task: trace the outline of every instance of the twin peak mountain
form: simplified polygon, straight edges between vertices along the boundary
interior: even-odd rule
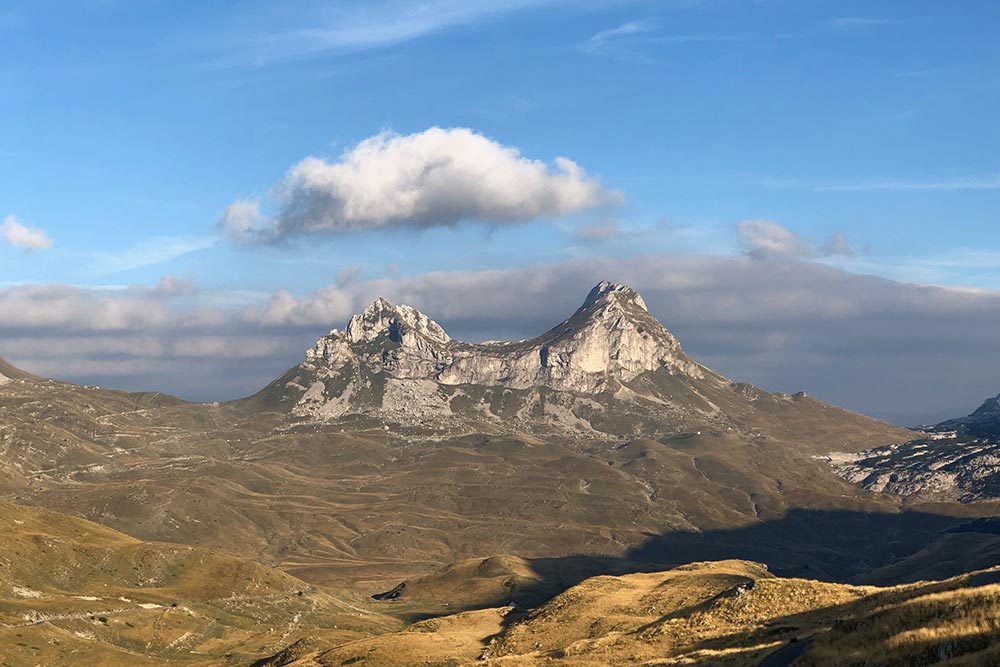
[[[641,296],[630,287],[603,281],[592,289],[581,307],[574,314],[544,334],[529,340],[472,344],[451,339],[441,326],[416,309],[380,298],[352,318],[344,331],[334,330],[320,339],[303,361],[252,398],[270,407],[284,409],[309,422],[331,422],[369,418],[381,423],[437,429],[460,424],[481,428],[487,423],[524,432],[551,431],[613,435],[623,435],[645,430],[650,422],[662,422],[665,416],[722,417],[722,405],[736,401],[743,406],[765,395],[790,401],[793,397],[763,392],[749,385],[734,383],[687,357],[675,336],[650,314]]]

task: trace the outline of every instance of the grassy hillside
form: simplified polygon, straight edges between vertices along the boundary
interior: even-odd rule
[[[776,577],[760,564],[743,561],[696,563],[664,572],[590,578],[529,613],[510,607],[467,612],[415,624],[407,630],[324,649],[314,646],[273,658],[266,665],[394,667],[484,665],[496,667],[528,667],[536,665],[586,667],[641,665],[682,665],[740,667],[794,665],[802,667],[871,665],[874,658],[887,667],[937,664],[958,666],[995,664],[1000,657],[1000,571],[992,570],[942,581],[885,588],[846,585]]]
[[[144,542],[89,522],[48,511],[0,502],[0,631],[0,665],[11,667],[42,665],[219,665],[244,664],[305,633],[347,639],[398,627],[397,623],[259,563],[188,546]]]

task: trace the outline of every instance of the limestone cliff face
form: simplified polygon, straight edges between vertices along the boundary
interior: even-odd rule
[[[581,307],[569,318],[539,337],[524,341],[473,344],[452,340],[439,324],[407,305],[396,306],[381,297],[352,318],[344,331],[333,330],[308,351],[304,363],[279,380],[295,399],[294,413],[304,417],[331,419],[354,413],[377,413],[384,416],[422,418],[451,416],[459,409],[497,420],[496,392],[522,391],[520,417],[547,413],[576,424],[578,413],[599,411],[603,406],[585,397],[614,394],[643,374],[658,373],[693,381],[728,382],[689,359],[674,336],[649,313],[640,295],[630,287],[603,282],[592,289]],[[562,396],[542,398],[538,392],[547,389]]]
[[[629,382],[641,373],[663,369],[701,379],[705,371],[684,354],[677,339],[649,313],[640,295],[629,287],[602,282],[592,290],[581,307],[568,319],[542,336],[527,341],[472,344],[453,341],[437,323],[409,306],[395,306],[380,298],[351,320],[344,332],[335,330],[323,337],[307,355],[307,364],[337,368],[358,360],[372,371],[403,379],[427,379],[446,385],[502,385],[516,390],[544,386],[566,391],[596,394],[615,382]]]

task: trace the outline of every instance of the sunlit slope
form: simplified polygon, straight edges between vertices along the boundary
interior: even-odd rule
[[[620,424],[629,433],[647,423],[650,434],[634,436],[456,432],[446,429],[436,432],[385,425],[362,430],[359,425],[302,423],[293,415],[247,413],[245,404],[189,404],[158,394],[126,394],[38,379],[14,380],[0,387],[0,485],[9,498],[96,521],[142,539],[204,546],[258,559],[314,583],[348,582],[357,592],[372,592],[433,570],[440,564],[496,552],[532,558],[594,554],[618,556],[647,544],[651,535],[725,530],[779,519],[797,507],[858,512],[895,512],[902,506],[896,499],[867,492],[839,478],[813,454],[832,448],[869,447],[872,442],[901,437],[896,429],[800,395],[769,394],[745,385],[720,384],[692,386],[665,376],[645,394],[671,398],[676,408],[642,412],[643,419]],[[683,562],[669,554],[646,559],[665,564]],[[710,403],[719,411],[709,414],[693,407]],[[653,382],[655,378],[640,376],[635,383]],[[718,553],[714,558],[749,554]]]
[[[0,503],[0,665],[80,665],[241,664],[307,632],[346,639],[393,627],[393,623],[281,572],[254,562],[188,546],[143,542],[89,522],[48,511]]]
[[[930,664],[957,665],[987,665],[999,659],[1000,572],[994,570],[944,581],[885,588],[854,586],[772,576],[762,565],[740,560],[690,564],[665,572],[591,578],[561,594],[536,610],[525,612],[511,606],[465,613],[419,623],[404,631],[324,649],[315,646],[271,660],[268,665],[326,666],[360,664],[370,667],[405,667],[430,664],[511,666],[558,665],[593,667],[637,665],[690,665],[730,667],[755,667],[759,665],[842,666],[884,665],[890,667]]]
[[[198,545],[256,559],[316,584],[337,583],[367,594],[434,571],[441,564],[499,552],[534,559],[593,555],[622,558],[642,549],[642,560],[664,567],[692,560],[744,557],[773,563],[772,556],[791,552],[789,573],[820,557],[818,576],[844,580],[859,573],[853,565],[876,569],[922,548],[948,521],[899,540],[881,531],[862,532],[880,542],[877,558],[852,558],[832,537],[800,549],[811,530],[784,519],[795,510],[892,514],[904,507],[900,498],[866,491],[840,478],[815,455],[833,450],[854,451],[911,437],[906,431],[822,403],[804,394],[773,393],[727,379],[686,356],[676,338],[647,311],[638,293],[624,286],[601,283],[575,313],[538,338],[473,345],[450,339],[437,324],[413,309],[379,300],[352,320],[346,331],[323,337],[298,368],[253,399],[220,404],[192,404],[158,394],[128,394],[46,380],[16,372],[0,388],[0,492],[10,499],[93,520],[144,540]],[[755,543],[777,545],[767,554],[675,549],[676,538],[703,535],[726,542],[727,532],[777,522],[787,531]],[[742,532],[738,545],[754,545],[753,534]],[[648,549],[661,536],[668,548]]]

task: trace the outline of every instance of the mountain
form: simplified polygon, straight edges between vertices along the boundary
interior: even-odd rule
[[[159,394],[128,394],[46,380],[11,382],[0,389],[0,490],[14,501],[46,507],[95,521],[145,540],[191,544],[255,558],[312,582],[343,585],[368,594],[433,571],[439,565],[495,552],[525,557],[620,556],[657,535],[703,535],[780,519],[796,509],[892,513],[901,507],[899,500],[867,492],[838,477],[816,456],[832,450],[859,451],[912,438],[912,433],[825,404],[804,394],[773,393],[725,378],[686,356],[676,338],[648,312],[640,296],[630,288],[604,282],[593,289],[576,312],[548,332],[528,341],[470,344],[452,340],[442,328],[416,310],[379,299],[339,330],[323,337],[302,363],[253,397],[223,404],[192,404]],[[886,564],[893,551],[875,546],[869,563],[846,562],[836,551],[837,538],[806,544],[810,529],[806,520],[781,523],[782,533],[765,538],[773,547],[757,555],[795,573],[810,559],[829,577],[841,578]],[[912,552],[953,521],[929,524],[905,539]],[[878,546],[890,536],[881,525],[861,528]],[[656,552],[642,558],[668,562],[678,556]],[[836,520],[823,524],[835,535]]]
[[[294,415],[315,420],[328,421],[354,414],[377,414],[380,418],[406,425],[417,425],[431,419],[459,426],[480,422],[513,425],[534,431],[540,417],[552,427],[577,430],[590,420],[577,413],[598,411],[601,406],[583,396],[628,402],[662,403],[650,386],[637,391],[630,385],[644,374],[662,374],[692,385],[705,382],[714,387],[729,383],[684,355],[676,338],[649,314],[641,297],[631,288],[604,282],[592,289],[583,304],[570,318],[533,340],[474,344],[452,340],[439,324],[407,305],[395,306],[381,298],[351,320],[343,332],[335,329],[318,341],[302,363],[263,391],[260,398],[272,405],[290,406]]]
[[[620,440],[638,437],[657,438],[705,429],[738,433],[748,439],[786,434],[795,436],[806,450],[810,442],[847,436],[845,441],[894,442],[905,433],[865,417],[827,406],[802,394],[771,394],[749,384],[733,382],[688,357],[675,336],[649,313],[641,296],[632,288],[604,281],[591,290],[578,311],[547,332],[530,340],[473,344],[453,340],[438,323],[409,306],[395,306],[381,297],[351,320],[344,331],[333,330],[308,351],[304,361],[246,402],[256,410],[276,410],[290,415],[300,423],[382,427],[405,433],[514,433],[569,437],[586,440]]]
[[[458,611],[470,614],[439,621],[475,643],[512,619],[483,609],[508,602],[535,607],[594,575],[625,576],[708,559],[762,561],[774,575],[857,583],[893,583],[952,575],[996,561],[1000,538],[985,517],[995,514],[995,504],[944,502],[921,505],[893,493],[873,492],[838,476],[825,457],[832,449],[850,454],[913,440],[915,434],[798,394],[773,393],[726,378],[689,358],[673,335],[649,313],[639,294],[627,287],[603,282],[559,325],[532,340],[473,344],[457,341],[421,312],[380,299],[311,348],[304,361],[252,397],[224,403],[194,404],[158,393],[131,394],[30,376],[5,364],[0,392],[0,493],[8,500],[93,521],[127,536],[141,561],[128,565],[118,549],[110,558],[124,574],[154,561],[192,568],[183,550],[193,546],[209,562],[255,561],[272,583],[300,581],[338,595],[325,609],[356,629],[355,637]],[[267,664],[282,664],[343,643],[343,631],[293,605],[259,608],[268,632],[245,619],[216,615],[211,573],[199,577],[206,617],[221,619],[219,626],[183,626],[169,641],[154,614],[143,632],[124,625],[108,636],[81,624],[33,630],[22,658],[58,664],[54,653],[31,653],[60,641],[85,651],[68,633],[91,633],[103,651],[138,650],[134,641],[160,648],[190,632],[177,646],[250,656],[275,655]],[[0,565],[26,554],[45,572],[77,553],[100,562],[107,553],[48,548],[5,555],[0,544]],[[69,598],[101,596],[72,581],[52,608],[71,608]],[[427,622],[404,636],[440,648]],[[39,581],[17,575],[14,585],[49,595]],[[241,642],[247,628],[267,640],[252,646]],[[54,542],[73,550],[72,531],[53,536]],[[374,601],[372,594],[397,589],[396,601]],[[358,656],[336,653],[342,664]]]
[[[1000,442],[1000,395],[985,400],[983,404],[972,413],[965,417],[945,421],[927,430],[933,432],[940,432],[953,431],[965,437],[979,439],[992,442]]]
[[[932,426],[922,427],[920,436],[904,442],[854,453],[834,453],[829,456],[830,463],[839,475],[871,491],[892,493],[915,499],[956,501],[966,503],[1000,498],[1000,396],[989,398],[969,416],[948,420]]]

